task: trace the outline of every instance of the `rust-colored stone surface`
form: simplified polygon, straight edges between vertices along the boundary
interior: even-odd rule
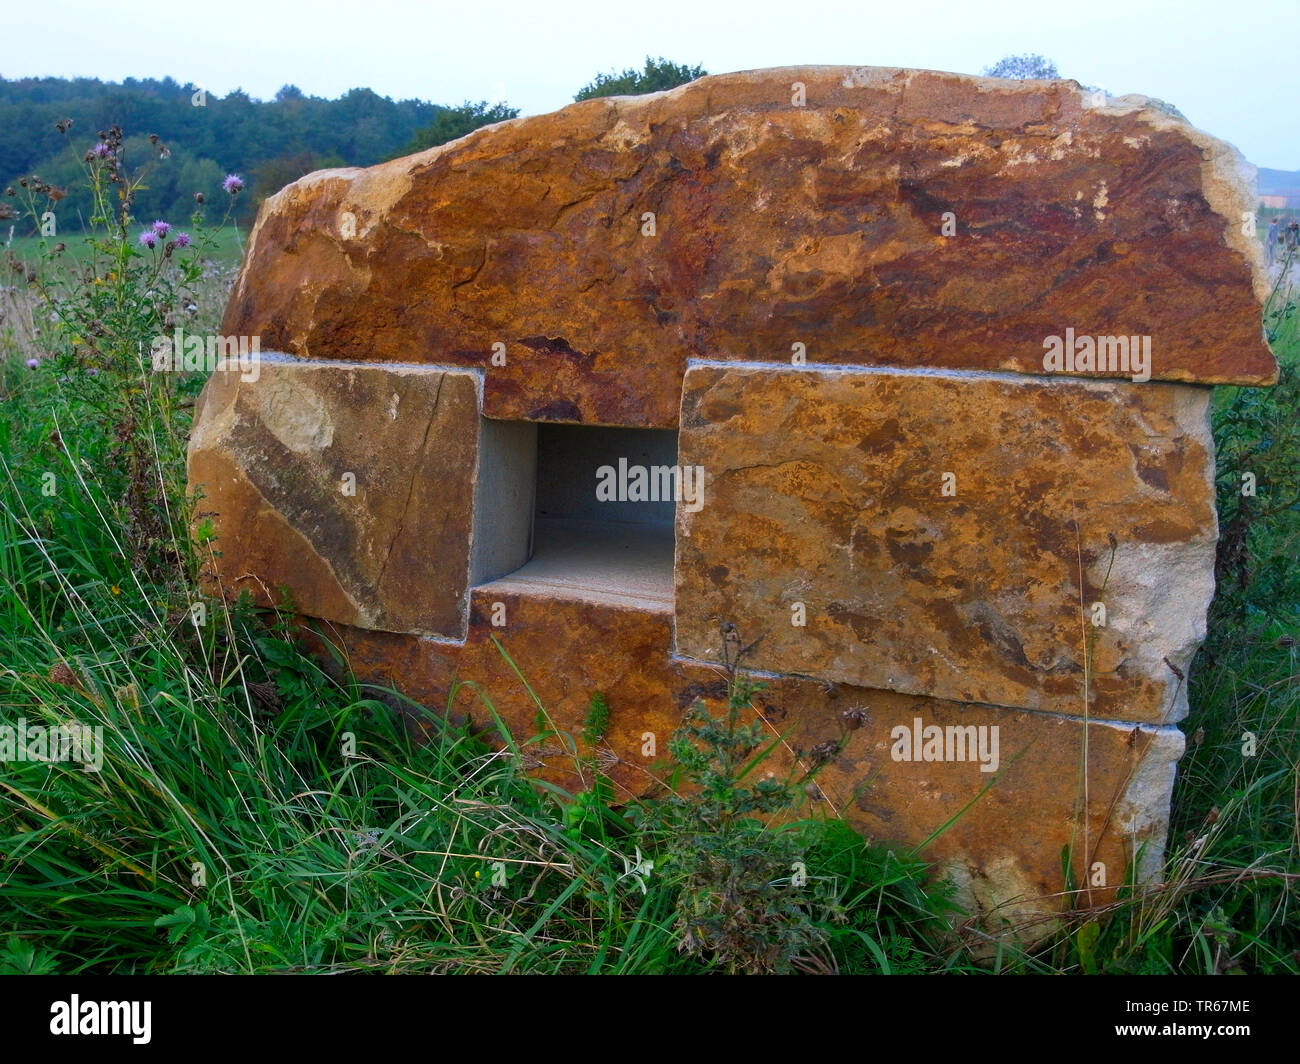
[[[1022,82],[889,68],[805,67],[723,74],[651,96],[598,99],[484,129],[446,145],[374,167],[313,173],[266,200],[222,327],[227,335],[260,335],[262,347],[315,358],[430,362],[484,368],[487,416],[637,426],[673,426],[687,358],[789,361],[798,343],[812,363],[986,369],[1042,374],[1045,338],[1064,334],[1150,336],[1152,377],[1167,380],[1269,384],[1277,368],[1261,337],[1260,302],[1266,287],[1257,240],[1242,232],[1242,215],[1254,210],[1250,168],[1235,150],[1132,96],[1097,105],[1072,81]],[[505,366],[491,363],[494,344],[504,344]]]
[[[1072,82],[1017,82],[887,68],[805,67],[726,74],[646,97],[599,99],[486,128],[447,145],[378,166],[309,174],[264,203],[222,325],[225,336],[256,336],[264,353],[256,382],[215,374],[196,409],[188,472],[216,532],[208,589],[272,602],[288,587],[313,647],[338,643],[359,678],[490,729],[493,706],[515,737],[524,770],[576,790],[598,769],[627,797],[662,787],[670,736],[695,698],[722,711],[721,626],[736,623],[767,686],[754,705],[781,741],[772,769],[825,759],[810,810],[844,816],[874,840],[923,850],[993,923],[1062,907],[1064,848],[1087,901],[1105,901],[1134,861],[1139,879],[1158,874],[1186,697],[1184,674],[1205,630],[1216,534],[1208,384],[1271,384],[1278,371],[1261,334],[1262,256],[1250,225],[1252,171],[1237,152],[1138,97],[1098,100]],[[586,479],[637,464],[639,484],[669,484],[678,464],[703,469],[702,494],[671,499],[587,495]],[[543,421],[680,430],[677,440],[595,429],[538,428]],[[608,699],[610,725],[594,745],[581,737],[594,693]]]
[[[539,701],[555,731],[571,736],[583,757],[598,751],[581,739],[592,694],[605,693],[612,712],[600,750],[600,764],[623,796],[649,794],[656,781],[648,769],[666,754],[665,744],[687,704],[673,691],[679,680],[685,686],[687,673],[669,660],[671,612],[652,611],[556,593],[531,595],[498,589],[489,584],[472,592],[469,633],[464,645],[306,622],[328,640],[346,649],[350,664],[365,682],[393,688],[432,707],[495,732],[489,701],[521,743],[547,730],[539,717]],[[530,772],[576,790],[588,781],[575,769],[573,749],[553,736],[526,748],[525,761]],[[644,758],[640,753],[647,730],[657,736],[657,753]],[[491,624],[496,602],[504,606],[504,626]],[[696,679],[713,677],[712,670],[695,667]],[[562,633],[581,633],[580,638],[565,638]]]
[[[233,597],[246,587],[260,604],[280,603],[281,588],[289,589],[296,609],[326,620],[384,630],[463,637],[478,428],[477,382],[473,374],[412,367],[316,364],[263,359],[255,381],[220,371],[211,376],[196,410],[188,460],[189,484],[204,493],[197,520],[211,519],[216,534],[214,567],[206,574],[210,590],[218,586]]]
[[[1105,866],[1101,885],[1080,900],[1107,901],[1144,842],[1139,871],[1148,876],[1160,863],[1174,765],[1184,742],[1178,729],[1091,723],[1074,719],[788,678],[769,678],[753,705],[783,743],[770,761],[771,772],[813,767],[818,745],[834,744],[802,815],[841,815],[874,841],[916,848],[954,879],[966,904],[998,920],[1051,911],[1060,902],[1062,849],[1073,850],[1076,883],[1085,885],[1098,860]],[[490,586],[474,593],[469,639],[463,648],[434,640],[315,624],[365,682],[419,693],[438,713],[447,707],[495,732],[489,700],[520,746],[521,764],[531,773],[574,789],[590,782],[575,766],[574,752],[593,759],[622,795],[647,795],[662,790],[667,742],[686,708],[700,698],[719,716],[725,707],[725,678],[718,669],[670,659],[671,616],[559,597],[496,594]],[[598,691],[606,695],[611,719],[604,738],[593,747],[581,738],[590,696]],[[944,728],[945,753],[966,753],[967,760],[900,760],[895,754],[926,756],[926,727]],[[561,734],[545,735],[526,681],[546,709],[548,725]],[[505,625],[490,624],[493,602],[505,604]],[[556,641],[556,631],[582,632],[584,638]],[[961,728],[962,746],[947,739],[948,728]],[[854,727],[852,711],[863,711],[863,721]],[[494,637],[520,671],[509,666]],[[965,808],[948,831],[939,829]]]
[[[688,370],[683,400],[679,460],[705,468],[704,506],[694,513],[678,507],[675,648],[691,658],[716,658],[719,622],[744,622],[759,643],[752,662],[759,668],[917,694],[1075,715],[1163,723],[1185,714],[1185,688],[1171,666],[1184,671],[1202,638],[1212,590],[1216,532],[1208,390],[1172,385],[699,366]],[[1085,698],[1085,657],[1091,673]]]

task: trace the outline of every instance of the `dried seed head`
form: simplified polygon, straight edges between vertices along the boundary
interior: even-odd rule
[[[51,682],[81,691],[85,690],[85,683],[66,662],[60,661],[50,669],[48,677]]]
[[[849,730],[858,730],[868,719],[866,708],[855,707],[843,711],[840,715],[845,727]]]
[[[839,752],[840,746],[838,740],[831,739],[817,744],[809,751],[809,757],[815,765],[819,765],[829,760]]]

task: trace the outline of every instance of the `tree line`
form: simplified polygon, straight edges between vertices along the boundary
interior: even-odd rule
[[[221,213],[226,202],[220,185],[228,174],[240,175],[245,190],[234,202],[236,222],[250,223],[261,200],[306,173],[331,166],[366,166],[452,140],[486,124],[518,116],[518,108],[484,102],[448,106],[415,99],[395,100],[358,87],[335,99],[309,96],[293,85],[284,85],[271,100],[258,100],[239,89],[220,97],[174,79],[126,79],[119,83],[90,78],[0,78],[0,185],[18,190],[33,177],[66,193],[57,203],[58,232],[78,232],[87,227],[92,206],[84,178],[85,154],[99,142],[98,133],[118,125],[128,134],[121,150],[128,169],[141,177],[134,214],[184,224],[196,209],[196,192]],[[644,69],[598,74],[574,99],[658,91],[704,76],[705,70],[647,57]],[[22,216],[8,223],[33,232],[32,220]],[[0,202],[0,215],[11,214],[4,206],[17,207],[12,198]]]

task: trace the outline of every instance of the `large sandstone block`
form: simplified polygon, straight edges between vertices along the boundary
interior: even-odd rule
[[[1162,723],[1184,716],[1187,696],[1180,678],[1204,635],[1217,536],[1207,389],[1175,385],[712,366],[689,369],[682,403],[681,461],[705,469],[705,505],[695,513],[679,507],[676,576],[676,646],[680,654],[715,659],[719,622],[747,620],[759,668],[915,694],[1078,715]]]
[[[1270,384],[1278,370],[1262,339],[1260,303],[1267,286],[1252,226],[1251,169],[1234,150],[1137,97],[1099,100],[1070,82],[1013,82],[882,68],[810,67],[726,74],[653,96],[594,100],[480,130],[455,142],[379,166],[309,174],[263,204],[221,331],[288,354],[264,359],[257,382],[214,375],[197,409],[188,472],[218,533],[208,583],[272,602],[287,587],[314,644],[339,643],[359,676],[438,710],[510,727],[525,771],[578,788],[598,766],[626,796],[657,788],[667,739],[695,698],[718,707],[726,692],[717,660],[725,624],[739,625],[766,686],[755,706],[781,741],[775,767],[829,758],[813,798],[879,840],[923,848],[987,914],[1060,906],[1068,883],[1099,885],[1084,901],[1104,900],[1132,866],[1144,878],[1158,869],[1186,698],[1182,677],[1205,629],[1216,529],[1207,384]],[[703,470],[703,496],[603,497],[591,481],[616,468],[664,485],[674,464]],[[594,747],[578,737],[593,693],[609,699],[611,723]]]
[[[211,519],[217,533],[215,567],[208,577],[232,595],[245,588],[262,604],[279,603],[282,588],[303,613],[326,620],[374,628],[464,638],[477,463],[481,444],[477,377],[472,373],[429,368],[311,363],[263,357],[256,381],[219,371],[210,378],[196,410],[188,460],[189,483],[205,493],[197,517]],[[496,526],[508,542],[480,546],[484,564],[507,570],[521,563],[527,553],[527,526]],[[493,527],[481,533],[489,542]]]
[[[485,128],[455,142],[371,168],[328,170],[307,176],[265,201],[225,318],[226,335],[261,335],[263,347],[315,358],[435,362],[484,368],[487,416],[645,426],[673,426],[687,358],[790,361],[796,343],[814,363],[1044,371],[1044,341],[1051,336],[1146,336],[1156,380],[1272,383],[1277,369],[1262,339],[1258,302],[1267,288],[1251,218],[1251,169],[1236,151],[1133,96],[1099,101],[1070,81],[1023,82],[886,68],[804,67],[722,74],[658,95],[594,100]]]

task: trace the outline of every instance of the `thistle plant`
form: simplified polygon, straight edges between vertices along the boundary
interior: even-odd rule
[[[734,624],[723,627],[724,662],[727,676],[726,714],[715,718],[701,701],[694,702],[668,746],[688,784],[659,804],[658,813],[668,845],[664,871],[678,881],[677,922],[680,949],[733,973],[781,973],[790,971],[795,960],[822,947],[828,938],[815,919],[835,911],[835,902],[818,879],[808,880],[804,859],[820,839],[823,825],[817,820],[778,825],[773,822],[796,808],[801,793],[832,751],[816,751],[812,769],[797,767],[781,779],[772,773],[755,776],[781,739],[773,741],[751,704],[761,686],[741,675],[740,661],[754,646],[741,647]]]
[[[44,239],[37,263],[10,257],[9,266],[36,296],[38,357],[27,359],[27,368],[51,376],[69,418],[96,426],[100,450],[92,459],[105,478],[132,567],[157,581],[174,572],[186,549],[173,533],[185,523],[171,510],[184,495],[184,452],[189,409],[204,379],[200,373],[155,372],[150,354],[167,332],[192,323],[211,273],[202,256],[215,240],[203,222],[204,194],[197,191],[190,235],[161,218],[143,225],[132,215],[136,195],[147,179],[149,168],[128,169],[124,132],[112,125],[80,156],[93,207],[84,238],[58,235],[58,205],[67,193],[34,176],[20,180],[7,199],[21,202]],[[51,467],[58,467],[62,448],[56,431],[49,440]],[[149,137],[160,164],[171,153],[157,136]],[[243,184],[233,174],[225,183],[231,204]],[[73,122],[65,118],[55,126],[67,138]]]

